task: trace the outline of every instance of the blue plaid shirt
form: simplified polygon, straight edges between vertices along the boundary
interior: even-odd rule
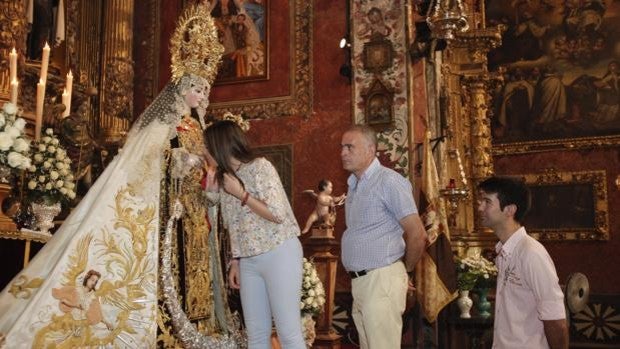
[[[405,243],[403,237],[403,230],[399,222],[403,218],[411,214],[418,213],[413,197],[411,182],[393,170],[382,166],[376,157],[359,180],[352,174],[348,179],[348,192],[345,205],[347,228],[344,233],[341,244],[342,263],[347,271],[359,271],[379,268],[389,265],[402,258],[405,253]]]

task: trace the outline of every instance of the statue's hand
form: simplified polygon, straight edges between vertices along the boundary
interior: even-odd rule
[[[181,179],[187,176],[192,168],[202,166],[202,161],[200,157],[194,154],[189,153],[185,148],[173,148],[171,159],[172,157],[171,175],[173,179]]]

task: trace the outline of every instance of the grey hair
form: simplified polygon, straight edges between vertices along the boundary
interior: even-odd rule
[[[375,130],[370,127],[366,125],[358,124],[356,124],[351,126],[345,131],[348,132],[358,132],[363,135],[366,140],[372,145],[376,148],[378,144],[377,135]]]

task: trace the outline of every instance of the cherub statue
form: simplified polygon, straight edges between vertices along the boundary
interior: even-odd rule
[[[328,226],[332,227],[335,222],[336,215],[335,212],[335,207],[343,204],[347,194],[343,194],[337,197],[331,196],[333,187],[331,180],[322,179],[318,185],[319,194],[315,193],[314,190],[304,190],[303,193],[311,194],[316,200],[316,206],[308,218],[305,226],[301,233],[303,234],[307,233],[315,222],[322,222]]]

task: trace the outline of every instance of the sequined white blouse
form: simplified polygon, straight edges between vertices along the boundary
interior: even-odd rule
[[[251,257],[267,252],[289,239],[300,235],[300,229],[294,215],[278,174],[272,164],[264,158],[257,158],[251,162],[242,165],[236,174],[243,182],[246,190],[252,197],[265,203],[272,214],[280,223],[276,223],[266,220],[255,213],[247,206],[241,206],[241,201],[221,190],[220,194],[221,212],[224,227],[229,231],[231,248],[233,257]]]

